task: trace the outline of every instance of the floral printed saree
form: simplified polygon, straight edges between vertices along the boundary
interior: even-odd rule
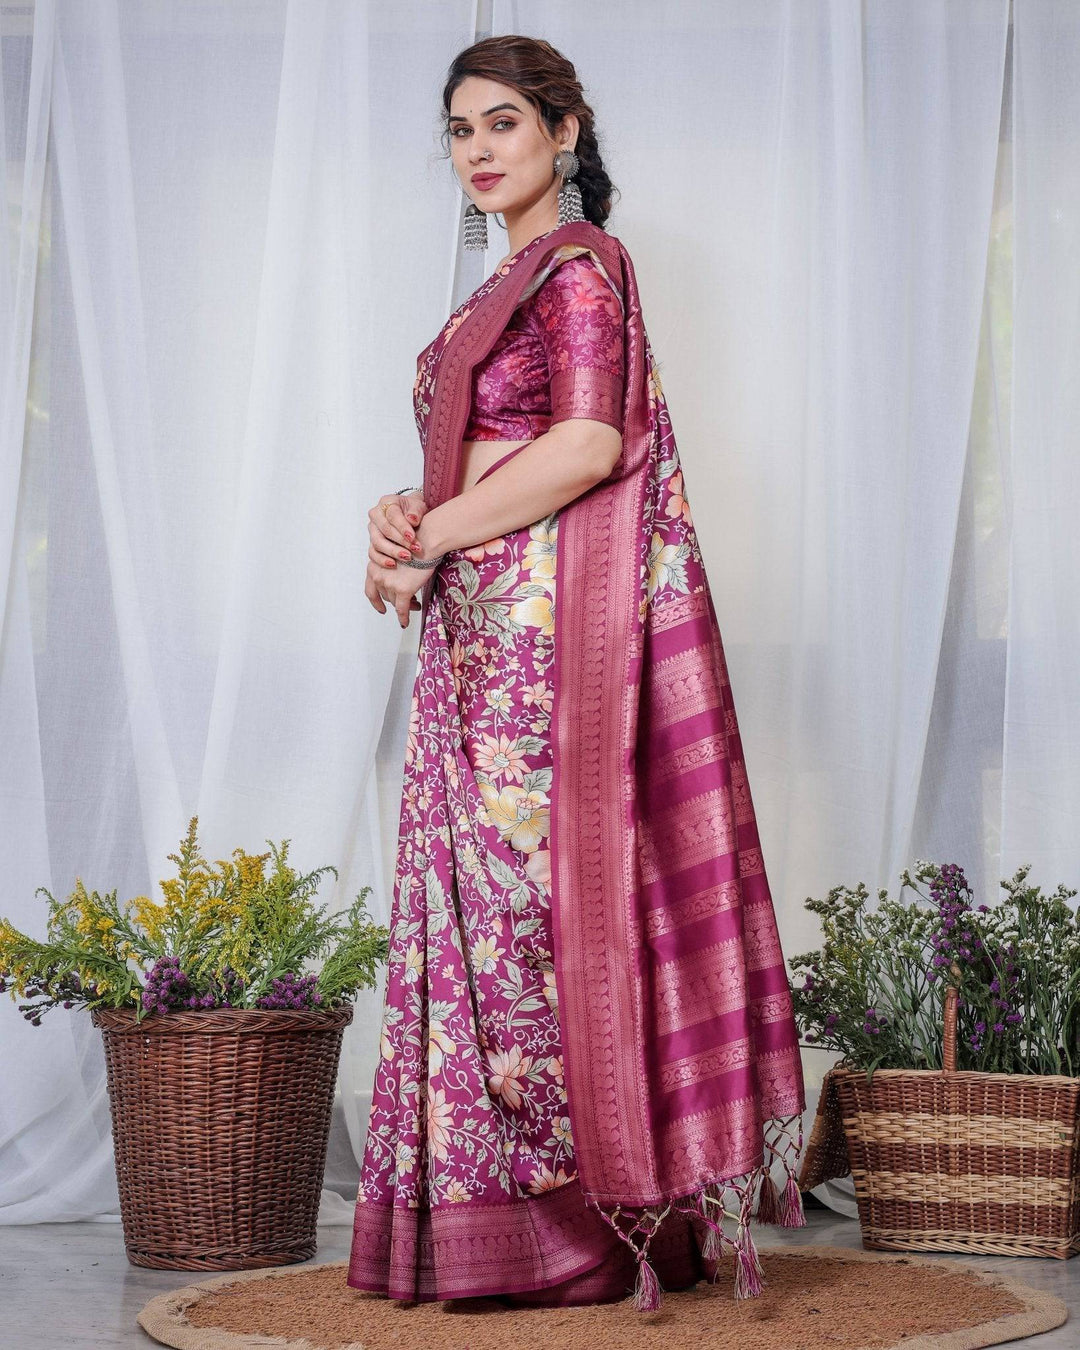
[[[659,1306],[661,1292],[713,1274],[725,1245],[736,1256],[735,1297],[760,1294],[763,1278],[749,1223],[804,1224],[796,1174],[805,1099],[797,1032],[718,626],[629,256],[618,239],[585,221],[543,233],[511,257],[458,308],[420,358],[413,400],[425,456],[424,494],[429,510],[455,494],[475,366],[491,351],[517,307],[567,260],[589,253],[616,294],[624,334],[623,452],[608,478],[548,517],[494,540],[449,552],[424,587],[419,654],[406,749],[387,985],[347,1282],[409,1301],[500,1294],[507,1302],[592,1303],[626,1295],[642,1310]],[[779,1191],[772,1178],[773,1161],[786,1173]]]

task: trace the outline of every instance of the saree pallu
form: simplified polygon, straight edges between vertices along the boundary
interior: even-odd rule
[[[589,251],[618,295],[626,329],[623,452],[609,477],[544,521],[446,557],[423,589],[420,660],[409,735],[382,1049],[356,1212],[349,1283],[408,1299],[548,1289],[552,1301],[573,1300],[574,1280],[598,1279],[610,1291],[634,1276],[634,1307],[657,1308],[662,1287],[680,1287],[733,1249],[736,1298],[760,1294],[764,1276],[749,1229],[756,1199],[758,1222],[804,1225],[796,1175],[805,1097],[793,1006],[761,852],[723,648],[657,369],[644,328],[632,263],[620,242],[595,225],[575,221],[540,236],[505,262],[452,316],[420,358],[413,399],[425,456],[424,495],[429,510],[455,493],[473,368],[492,348],[514,308],[566,259]],[[771,1171],[777,1160],[787,1176],[778,1192]]]

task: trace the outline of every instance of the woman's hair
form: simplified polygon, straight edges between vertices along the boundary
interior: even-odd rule
[[[614,188],[601,160],[592,109],[586,101],[573,64],[545,40],[514,34],[486,37],[460,52],[451,63],[443,92],[443,142],[450,157],[450,102],[455,89],[469,76],[485,78],[516,88],[537,110],[551,137],[564,117],[573,113],[579,120],[579,131],[574,150],[581,164],[573,180],[581,190],[583,215],[591,222],[603,227],[610,213]]]

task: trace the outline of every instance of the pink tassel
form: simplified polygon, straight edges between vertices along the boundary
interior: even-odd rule
[[[783,1225],[783,1210],[781,1198],[771,1174],[770,1168],[767,1163],[763,1166],[761,1184],[758,1197],[758,1205],[756,1215],[757,1220],[760,1224]]]
[[[654,1311],[661,1306],[662,1290],[657,1273],[647,1259],[647,1251],[652,1238],[666,1216],[675,1205],[671,1201],[661,1213],[646,1207],[638,1218],[639,1208],[615,1205],[611,1212],[591,1199],[587,1202],[600,1214],[622,1240],[634,1251],[637,1262],[637,1276],[634,1290],[630,1302],[635,1311]],[[626,1231],[618,1221],[620,1215],[633,1220],[633,1227]],[[639,1249],[633,1239],[634,1233],[644,1233],[643,1240]],[[645,1231],[651,1222],[651,1230]]]
[[[764,1272],[761,1266],[756,1247],[749,1230],[751,1205],[753,1194],[753,1177],[742,1187],[732,1183],[741,1201],[738,1227],[734,1243],[736,1257],[735,1300],[761,1295],[764,1285]]]
[[[807,1226],[807,1222],[795,1173],[788,1167],[787,1183],[780,1204],[781,1213],[779,1220],[780,1227],[795,1228]]]
[[[702,1258],[708,1262],[718,1262],[722,1254],[725,1236],[721,1225],[716,1223],[709,1214],[705,1199],[705,1195],[715,1188],[707,1187],[695,1193],[696,1214],[707,1224],[707,1232],[701,1250]]]
[[[712,1220],[706,1217],[708,1228],[701,1247],[701,1255],[703,1260],[709,1263],[717,1263],[722,1255],[722,1242],[719,1228]]]
[[[762,1220],[774,1222],[783,1227],[796,1228],[807,1226],[798,1183],[796,1167],[803,1145],[802,1117],[785,1118],[778,1126],[776,1136],[784,1138],[782,1161],[787,1175],[785,1188],[778,1201],[778,1217],[774,1220]],[[793,1141],[788,1125],[795,1120],[799,1122],[797,1142]],[[793,1165],[788,1156],[794,1146],[795,1161]],[[782,1155],[770,1143],[768,1146],[777,1157]]]
[[[662,1300],[660,1282],[654,1269],[642,1252],[638,1260],[637,1279],[630,1305],[637,1311],[646,1312],[654,1311],[660,1308]]]
[[[764,1276],[753,1240],[747,1230],[736,1239],[737,1251],[737,1267],[735,1285],[735,1299],[760,1296],[764,1286]]]

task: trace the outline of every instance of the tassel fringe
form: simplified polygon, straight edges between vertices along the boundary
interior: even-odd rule
[[[662,1301],[662,1286],[655,1270],[647,1258],[649,1244],[663,1220],[674,1206],[670,1203],[660,1212],[650,1207],[640,1211],[641,1217],[637,1217],[637,1208],[617,1205],[608,1210],[590,1199],[590,1203],[634,1253],[637,1264],[637,1277],[630,1305],[637,1311],[654,1311],[660,1308]],[[624,1217],[633,1221],[629,1229],[623,1227],[619,1220]],[[640,1247],[633,1239],[639,1233],[644,1235]]]
[[[588,1202],[634,1252],[638,1276],[629,1302],[636,1311],[651,1312],[661,1308],[663,1291],[657,1272],[648,1259],[649,1244],[670,1211],[687,1214],[706,1227],[700,1250],[711,1283],[717,1281],[720,1259],[727,1247],[735,1257],[734,1299],[738,1300],[760,1296],[766,1283],[759,1255],[749,1229],[752,1217],[762,1224],[791,1228],[807,1226],[797,1179],[797,1164],[803,1148],[802,1115],[767,1121],[775,1128],[773,1140],[766,1136],[764,1161],[740,1183],[737,1179],[714,1180],[663,1208],[615,1205],[606,1208],[592,1200]],[[781,1191],[771,1176],[772,1163],[779,1158],[787,1175]],[[730,1189],[738,1198],[738,1210],[727,1209],[724,1203],[725,1192]],[[731,1219],[735,1225],[734,1239],[724,1232],[724,1219]],[[791,1132],[797,1121],[797,1139]]]
[[[759,1213],[759,1222],[770,1222],[788,1228],[806,1227],[806,1221],[797,1180],[797,1165],[803,1149],[802,1115],[777,1121],[777,1140],[784,1140],[779,1150],[774,1143],[766,1139],[766,1148],[776,1157],[780,1157],[786,1173],[786,1182],[783,1192],[779,1197],[777,1218],[763,1218]],[[793,1140],[789,1125],[798,1121],[797,1141]]]
[[[643,1254],[639,1254],[637,1279],[630,1305],[637,1311],[654,1311],[660,1307],[662,1299],[661,1285],[654,1269]]]

